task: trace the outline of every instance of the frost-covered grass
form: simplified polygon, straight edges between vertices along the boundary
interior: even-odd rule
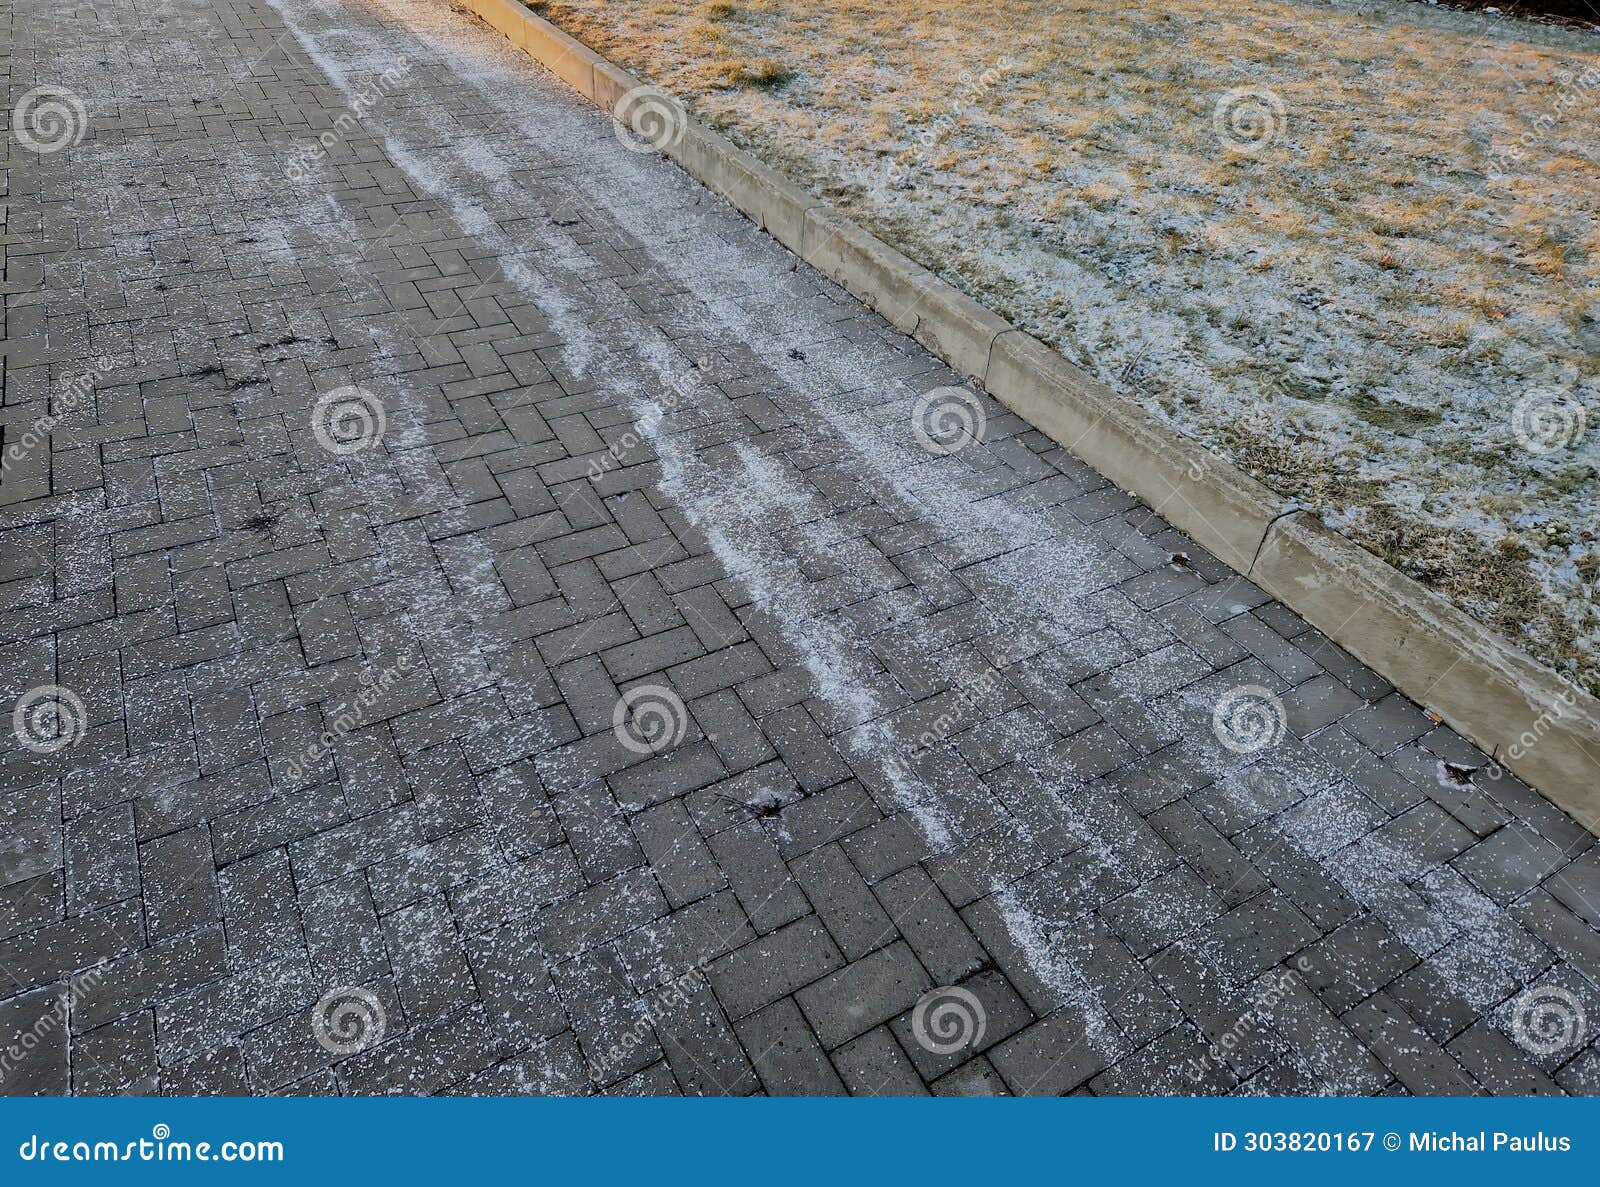
[[[1002,0],[552,0],[534,7],[617,60],[689,101],[697,113],[930,266],[1395,564],[1594,689],[1600,686],[1594,594],[1600,559],[1594,536],[1600,425],[1600,36],[1384,1],[1360,9],[1286,0],[1156,0],[1140,5]],[[1512,422],[1520,401],[1525,414],[1549,412],[1558,446],[1540,454],[1520,444]],[[1242,87],[1233,124],[1216,120],[1219,97]],[[1587,407],[1587,433],[1564,432]]]

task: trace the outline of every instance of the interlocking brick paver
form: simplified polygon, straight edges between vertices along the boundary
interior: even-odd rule
[[[521,1043],[549,1038],[566,1028],[568,1022],[547,969],[530,959],[530,953],[537,953],[537,942],[530,924],[518,921],[464,943],[478,991],[496,1027],[511,1041]]]
[[[653,1029],[675,1078],[685,1093],[695,1095],[747,1095],[756,1091],[760,1082],[709,986],[702,983],[691,988],[686,997],[663,1001],[659,994]]]
[[[853,1096],[928,1096],[928,1089],[888,1028],[879,1026],[837,1049],[832,1055],[834,1067]]]
[[[631,823],[636,837],[669,902],[675,907],[686,905],[728,884],[728,876],[719,866],[688,814],[681,799],[674,799],[632,816]]]
[[[653,876],[647,872],[634,870],[622,873],[609,880],[542,908],[538,916],[541,945],[555,959],[584,952],[633,928],[667,914],[667,905]]]
[[[939,984],[954,984],[975,973],[988,962],[988,957],[925,871],[917,866],[877,883],[874,891],[888,912],[896,929],[904,936],[922,964]]]
[[[835,941],[848,959],[854,960],[891,941],[898,934],[893,923],[861,876],[837,844],[829,844],[810,851],[792,862],[791,866],[812,905]]]
[[[72,1089],[68,1031],[59,1021],[68,1017],[68,987],[59,982],[0,1000],[0,1038],[6,1051],[29,1051],[27,1057],[17,1061],[17,1066],[9,1069],[4,1084],[8,1095],[67,1095]],[[23,1044],[30,1039],[35,1041],[24,1048]]]
[[[63,1093],[713,1093],[1600,1092],[1590,1036],[1552,1055],[1519,1047],[1514,1005],[1529,988],[1562,987],[1600,1019],[1600,869],[1590,833],[1300,619],[986,395],[981,444],[928,456],[911,433],[916,398],[962,379],[654,154],[628,153],[605,118],[445,0],[382,16],[338,0],[230,0],[166,8],[157,31],[125,0],[93,0],[92,16],[33,0],[3,0],[13,83],[71,86],[89,117],[81,140],[58,153],[5,150],[3,446],[99,353],[108,359],[80,406],[0,472],[0,706],[57,684],[82,703],[80,738],[59,750],[0,732],[0,1048],[71,994],[72,1008],[0,1090]],[[1284,730],[1243,753],[1212,726],[1217,699],[1243,685],[1271,690]],[[923,991],[953,986],[979,1001],[984,1033],[948,1052],[918,1038]],[[384,1041],[338,1058],[315,1040],[315,1004],[353,993]],[[374,429],[348,450],[320,439],[319,396],[355,385]],[[650,694],[662,728],[644,743],[615,729],[620,698]],[[189,93],[170,95],[165,46],[180,43]],[[404,81],[370,90],[377,64],[405,59]]]
[[[735,1024],[741,1042],[767,1094],[776,1096],[793,1095],[818,1096],[845,1095],[846,1088],[792,999],[784,998]]]
[[[1600,849],[1590,848],[1586,853],[1555,871],[1543,884],[1548,893],[1593,927],[1600,926]]]
[[[1406,1089],[1416,1095],[1478,1095],[1482,1090],[1450,1054],[1427,1036],[1397,1003],[1380,992],[1344,1017],[1345,1024],[1395,1075]]]
[[[896,941],[799,991],[795,997],[823,1045],[830,1049],[909,1008],[932,983],[906,943]]]
[[[154,1095],[158,1085],[153,1016],[149,1011],[142,1011],[75,1037],[74,1041],[79,1063],[73,1088],[79,1095]]]
[[[1487,1021],[1479,1021],[1448,1044],[1446,1050],[1470,1072],[1474,1079],[1490,1092],[1499,1095],[1534,1096],[1562,1095],[1564,1091],[1504,1034]]]
[[[1006,1090],[1015,1095],[1060,1095],[1082,1086],[1111,1063],[1108,1055],[1093,1038],[1110,1021],[1094,1017],[1092,1012],[1070,1006],[1032,1024],[988,1053],[987,1061],[998,1073]]]
[[[721,958],[709,967],[711,981],[726,1010],[734,1017],[741,1017],[790,993],[840,967],[844,962],[836,946],[814,917],[806,917],[777,930]]]
[[[961,1030],[950,1036],[935,1036],[949,1040],[933,1046],[920,1038],[916,1007],[895,1019],[889,1026],[922,1078],[930,1084],[945,1079],[948,1073],[1033,1023],[1035,1016],[1003,975],[996,969],[987,969],[962,982],[958,987],[976,999],[982,1010],[983,1026],[981,1031]],[[949,1000],[948,991],[943,987],[932,991],[932,1003]],[[924,1035],[932,1033],[931,1020],[921,1017]]]
[[[720,868],[726,873],[736,895],[757,931],[763,934],[810,913],[810,904],[782,859],[777,848],[766,835],[758,821],[753,819],[716,833],[709,840],[710,848]]]

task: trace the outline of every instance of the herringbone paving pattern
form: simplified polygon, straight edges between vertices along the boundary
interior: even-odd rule
[[[1542,1093],[1600,1091],[1600,863],[1590,835],[1337,648],[1058,447],[986,400],[983,440],[946,457],[913,437],[915,400],[958,377],[511,51],[497,35],[435,0],[99,0],[76,6],[4,0],[8,96],[64,85],[84,101],[84,139],[57,153],[6,141],[0,657],[7,706],[49,687],[82,700],[70,745],[0,735],[0,1089],[12,1093]],[[1213,712],[1241,689],[1284,716],[1262,744],[1230,745]],[[319,434],[321,397],[353,384],[369,420]]]

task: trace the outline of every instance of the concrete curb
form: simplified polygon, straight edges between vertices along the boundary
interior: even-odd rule
[[[1339,535],[1208,449],[1158,420],[1141,405],[1092,378],[1045,344],[1011,324],[715,133],[686,118],[681,132],[661,147],[676,164],[723,197],[794,252],[1116,484],[1138,495],[1159,514],[1345,648],[1591,829],[1600,831],[1600,702],[1425,588]],[[643,83],[513,0],[467,0],[473,12],[607,113]]]
[[[1084,458],[1110,480],[1141,497],[1153,509],[1242,574],[1248,573],[1274,519],[1285,511],[1282,498],[1191,439],[1174,432],[1141,407],[1087,375],[1047,345],[1021,331],[1011,330],[996,338],[984,379],[990,392],[1025,419]]]
[[[1427,706],[1592,831],[1600,821],[1600,721],[1595,700],[1491,630],[1305,512],[1276,519],[1248,577],[1423,705]]]

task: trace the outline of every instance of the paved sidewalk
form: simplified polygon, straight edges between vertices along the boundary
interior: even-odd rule
[[[467,18],[436,0],[100,0],[80,6],[3,0],[10,104],[39,86],[67,86],[83,103],[82,141],[55,153],[6,142],[3,474],[0,478],[0,695],[19,712],[0,744],[0,1088],[12,1093],[1435,1093],[1600,1091],[1600,860],[1588,834],[1300,621],[992,401],[950,394],[959,378]],[[983,422],[981,443],[934,436],[952,415]]]

